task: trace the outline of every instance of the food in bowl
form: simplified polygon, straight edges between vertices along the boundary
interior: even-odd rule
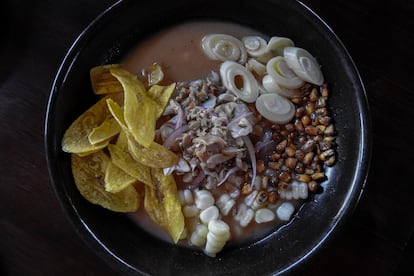
[[[104,96],[73,123],[65,133],[62,143],[63,150],[72,154],[72,170],[77,188],[87,200],[114,211],[134,213],[130,216],[149,232],[158,234],[160,238],[167,239],[157,227],[165,230],[171,241],[202,249],[208,255],[214,257],[226,244],[237,243],[262,237],[289,220],[310,192],[319,192],[321,181],[326,180],[325,167],[334,165],[336,160],[334,126],[327,107],[329,93],[317,60],[306,50],[295,46],[290,38],[274,36],[268,39],[258,34],[238,37],[231,34],[205,33],[202,39],[192,40],[208,59],[217,60],[218,69],[201,78],[171,82],[168,68],[162,59],[143,70],[141,74],[131,73],[127,65],[113,64],[91,68],[91,79],[94,93]]]

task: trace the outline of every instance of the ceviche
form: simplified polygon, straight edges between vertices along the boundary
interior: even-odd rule
[[[228,244],[242,240],[261,237],[292,219],[301,204],[310,194],[321,192],[321,183],[327,179],[326,168],[334,165],[336,160],[335,127],[327,106],[329,91],[317,59],[305,49],[296,46],[290,38],[274,36],[268,39],[257,35],[239,37],[220,33],[208,33],[198,42],[205,56],[218,62],[218,68],[202,78],[165,83],[166,73],[161,61],[143,69],[140,74],[132,73],[121,64],[100,65],[91,69],[91,82],[94,93],[100,96],[99,100],[74,121],[65,133],[62,142],[62,150],[71,154],[74,181],[82,196],[89,201],[116,212],[143,213],[158,227],[167,233],[172,241],[202,250],[206,255],[214,257]]]

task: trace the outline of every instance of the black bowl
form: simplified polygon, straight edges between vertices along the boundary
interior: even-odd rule
[[[291,272],[310,260],[328,241],[332,239],[354,210],[363,190],[370,161],[370,123],[365,92],[362,82],[353,62],[345,48],[333,31],[313,12],[301,2],[276,0],[241,1],[203,0],[199,1],[189,0],[160,2],[156,1],[131,1],[119,1],[109,8],[84,30],[68,52],[58,72],[51,91],[46,120],[45,142],[50,175],[58,198],[66,214],[78,233],[89,246],[117,270],[126,273],[194,275],[205,274],[236,275],[253,274],[258,275]],[[338,158],[336,165],[328,170],[328,180],[323,184],[324,192],[311,197],[296,214],[290,223],[260,241],[224,251],[215,258],[207,257],[201,253],[161,241],[142,230],[125,215],[114,213],[93,205],[84,200],[75,187],[70,168],[70,156],[61,150],[61,140],[64,132],[71,123],[96,100],[90,88],[89,71],[93,66],[118,62],[138,43],[157,31],[178,23],[192,20],[216,20],[234,22],[253,28],[270,36],[275,35],[290,37],[298,45],[308,50],[318,58],[331,91],[329,106],[337,128]]]

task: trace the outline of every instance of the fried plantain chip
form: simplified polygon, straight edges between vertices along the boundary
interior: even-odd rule
[[[148,91],[148,95],[155,101],[157,106],[156,113],[156,118],[158,119],[162,114],[171,97],[171,96],[175,89],[176,84],[174,83],[167,86],[154,85],[150,87]]]
[[[112,117],[108,117],[108,118],[104,120],[104,122],[97,127],[93,128],[92,130],[88,136],[89,142],[94,145],[109,140],[120,132],[121,128],[118,122]]]
[[[107,140],[100,143],[94,145],[95,147],[96,148],[92,150],[79,153],[73,153],[81,157],[83,157],[93,153],[95,153],[102,150],[104,148],[109,144],[109,140]]]
[[[156,102],[150,97],[148,95],[142,82],[138,80],[136,76],[121,68],[113,68],[109,70],[113,76],[121,83],[124,89],[124,120],[130,132],[137,142],[147,148],[153,141],[155,137],[156,117]]]
[[[119,192],[126,188],[132,184],[136,181],[135,177],[132,176],[128,174],[123,170],[117,166],[114,162],[110,161],[107,165],[105,173],[105,190],[109,192],[114,193]]]
[[[126,132],[128,141],[128,147],[129,151],[134,159],[138,162],[146,166],[153,168],[166,168],[171,167],[177,164],[178,160],[178,156],[170,150],[155,142],[151,142],[149,146],[145,147],[136,142],[134,138]]]
[[[109,98],[106,102],[107,102],[107,106],[114,119],[116,120],[119,125],[124,131],[128,131],[124,118],[123,111],[120,105],[116,102]]]
[[[62,140],[62,148],[65,152],[81,154],[83,153],[94,152],[107,146],[109,139],[106,141],[102,141],[96,144],[92,144],[89,140],[89,136],[93,129],[101,125],[110,114],[106,102],[107,99],[111,98],[114,102],[121,101],[122,95],[118,94],[113,94],[115,95],[108,96],[101,99],[77,118],[66,131]]]
[[[111,159],[114,164],[128,174],[137,180],[143,183],[148,185],[152,185],[152,182],[150,172],[150,168],[138,162],[132,157],[128,151],[117,145],[109,144],[108,149],[110,153]]]
[[[96,204],[113,211],[120,212],[131,212],[136,211],[139,205],[139,195],[132,184],[121,191],[116,193],[111,193],[105,190],[105,184],[104,182],[106,169],[110,161],[109,157],[102,151],[98,151],[87,156],[81,157],[75,154],[71,154],[72,173],[73,171],[74,180],[77,187],[82,196],[91,203]]]
[[[117,146],[121,149],[125,151],[129,150],[128,149],[128,140],[126,135],[124,131],[121,131],[118,136],[116,143]]]
[[[123,92],[123,88],[121,84],[110,72],[110,68],[118,68],[121,66],[118,64],[112,64],[108,65],[104,65],[95,67],[90,70],[90,77],[92,88],[95,94],[101,95],[103,94],[118,93]]]
[[[151,172],[153,183],[153,187],[145,185],[144,207],[149,216],[169,233],[173,241],[177,243],[181,236],[184,230],[184,224],[185,224],[180,202],[178,198],[178,194],[174,177],[171,175],[165,176],[162,169],[152,169]]]

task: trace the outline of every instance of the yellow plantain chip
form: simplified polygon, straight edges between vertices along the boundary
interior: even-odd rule
[[[117,146],[121,149],[125,151],[129,150],[128,149],[128,140],[126,135],[124,131],[121,131],[118,136],[116,143]]]
[[[178,160],[178,156],[170,150],[155,142],[151,142],[149,146],[145,147],[136,142],[134,138],[126,132],[128,141],[128,148],[131,155],[136,161],[146,166],[153,168],[166,168],[171,167],[177,164]]]
[[[93,153],[95,153],[102,150],[104,148],[109,144],[109,140],[107,140],[100,143],[94,145],[96,149],[92,150],[79,153],[74,153],[81,157],[83,157]]]
[[[110,72],[110,68],[118,68],[121,66],[118,64],[112,64],[108,65],[104,65],[95,67],[90,70],[90,76],[92,88],[95,94],[101,95],[102,94],[118,93],[123,92],[123,88],[121,84]]]
[[[122,129],[127,131],[128,130],[124,119],[123,111],[119,104],[111,99],[109,99],[111,98],[107,99],[107,105],[109,110],[113,117],[117,122]]]
[[[155,101],[157,106],[156,113],[156,117],[157,119],[161,116],[164,111],[165,108],[168,103],[171,96],[175,89],[176,84],[174,83],[167,86],[154,85],[150,87],[148,91],[148,95]]]
[[[117,121],[112,117],[107,117],[109,118],[105,119],[103,123],[97,127],[93,128],[89,135],[88,136],[89,142],[94,145],[109,140],[120,132],[121,128]]]
[[[117,165],[110,161],[107,166],[106,168],[105,175],[105,190],[109,192],[114,193],[119,192],[126,188],[135,182],[136,182],[136,179],[130,175],[125,172],[124,170],[120,169]]]
[[[108,98],[112,98],[116,101],[120,101],[122,97],[120,94],[114,94],[114,95],[105,97],[101,99],[77,118],[66,131],[62,140],[62,148],[65,152],[81,154],[83,153],[94,152],[107,146],[109,141],[102,141],[96,144],[92,144],[89,140],[89,136],[92,130],[97,127],[103,123],[110,113],[107,106],[106,101]]]
[[[184,224],[185,224],[180,202],[178,198],[178,194],[174,177],[171,175],[165,176],[162,169],[152,169],[151,173],[153,181],[153,187],[145,185],[144,207],[149,216],[169,233],[173,241],[177,243],[181,236],[184,230]]]
[[[113,68],[109,70],[113,76],[121,83],[124,89],[124,120],[130,132],[137,142],[147,148],[153,141],[155,137],[156,119],[156,109],[157,109],[155,101],[149,97],[142,82],[138,80],[136,76],[121,68]]]
[[[132,184],[121,191],[116,193],[111,193],[105,190],[105,173],[110,160],[108,156],[103,151],[99,151],[84,157],[73,154],[71,160],[73,174],[75,183],[82,196],[91,203],[96,204],[113,211],[120,212],[132,212],[136,211],[139,205],[138,199],[139,195]]]
[[[150,172],[150,168],[138,162],[132,157],[128,151],[117,145],[109,144],[108,149],[110,153],[111,159],[114,164],[126,173],[137,180],[144,183],[148,185],[152,185],[152,182]]]

